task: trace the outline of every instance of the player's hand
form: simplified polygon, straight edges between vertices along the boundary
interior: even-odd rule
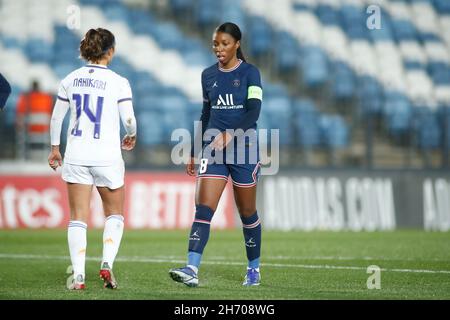
[[[195,161],[194,157],[191,157],[188,162],[186,166],[186,170],[187,174],[191,176],[195,176],[196,172],[195,167]]]
[[[50,153],[48,157],[48,162],[50,167],[55,171],[58,166],[62,166],[62,158],[61,154],[59,150],[59,146],[52,146],[51,152]]]
[[[229,143],[233,137],[231,134],[225,131],[223,131],[216,136],[211,144],[212,149],[215,150],[223,150]]]
[[[125,135],[122,141],[122,149],[127,150],[127,151],[131,150],[135,147],[136,143],[136,135],[133,136]]]

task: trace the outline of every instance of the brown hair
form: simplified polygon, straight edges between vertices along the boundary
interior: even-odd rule
[[[81,58],[93,62],[98,62],[107,52],[111,48],[115,48],[115,38],[113,34],[108,30],[101,28],[88,30],[83,39],[81,40],[79,49]]]

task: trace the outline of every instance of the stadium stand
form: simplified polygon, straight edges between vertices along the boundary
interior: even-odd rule
[[[228,19],[241,26],[245,36],[244,46],[250,59],[263,67],[264,104],[259,127],[281,128],[281,145],[297,150],[310,149],[329,150],[350,148],[357,122],[366,117],[374,117],[381,122],[376,135],[401,142],[403,137],[413,137],[411,146],[426,150],[442,148],[447,130],[441,115],[450,105],[450,34],[450,7],[446,0],[406,0],[384,1],[342,0],[286,0],[272,1],[240,0],[217,3],[211,1],[173,0],[160,1],[157,6],[146,1],[132,0],[94,0],[64,1],[46,0],[39,2],[4,0],[0,8],[0,57],[2,61],[2,71],[12,82],[13,92],[6,109],[6,126],[12,126],[17,95],[27,87],[31,79],[39,75],[44,90],[55,92],[59,79],[81,64],[76,55],[79,40],[88,26],[103,26],[114,31],[119,45],[112,69],[130,79],[133,89],[136,112],[141,123],[140,138],[145,147],[158,145],[170,140],[172,130],[180,127],[192,130],[192,121],[199,116],[201,93],[199,77],[201,70],[216,61],[209,49],[209,37],[214,26]],[[366,25],[367,7],[375,3],[381,7],[382,29],[369,30]],[[82,28],[70,30],[66,27],[67,6],[79,5],[83,23]],[[44,12],[48,18],[39,20],[39,14]],[[18,11],[27,13],[22,15],[11,14]],[[427,132],[428,125],[436,126]],[[292,79],[285,76],[294,72]]]

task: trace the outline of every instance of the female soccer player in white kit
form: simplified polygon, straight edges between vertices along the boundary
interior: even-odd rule
[[[113,34],[106,29],[98,28],[88,30],[80,45],[80,55],[88,64],[72,72],[61,81],[51,121],[51,150],[48,160],[50,167],[56,170],[57,166],[62,166],[62,179],[67,182],[70,211],[70,221],[68,227],[68,242],[74,277],[69,289],[78,290],[85,288],[85,268],[87,219],[90,208],[92,185],[95,185],[101,197],[106,218],[103,236],[103,256],[100,269],[100,277],[104,282],[104,288],[117,289],[117,283],[112,272],[113,264],[119,248],[123,232],[124,180],[124,163],[120,149],[129,150],[134,148],[136,141],[136,123],[132,103],[132,95],[129,81],[107,68],[113,57],[115,50],[115,39]],[[59,148],[62,123],[65,115],[70,108],[70,117],[67,142],[63,165]],[[120,143],[120,119],[127,133]]]

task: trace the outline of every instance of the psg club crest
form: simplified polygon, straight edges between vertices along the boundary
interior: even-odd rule
[[[234,81],[233,79],[233,86],[235,87],[239,87],[240,83],[240,80],[239,79],[235,79]]]

